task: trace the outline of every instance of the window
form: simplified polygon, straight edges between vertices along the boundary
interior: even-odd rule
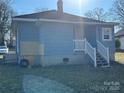
[[[102,28],[102,40],[105,41],[111,41],[112,39],[112,28]]]

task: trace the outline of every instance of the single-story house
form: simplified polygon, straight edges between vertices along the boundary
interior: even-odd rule
[[[119,30],[116,34],[115,32],[115,38],[119,40],[120,42],[120,49],[123,50],[124,50],[124,29]]]
[[[58,0],[57,5],[57,10],[50,10],[36,13],[21,15],[13,17],[13,28],[16,32],[16,39],[17,37],[16,45],[17,45],[16,49],[19,61],[18,62],[20,63],[26,61],[30,63],[31,64],[39,64],[43,66],[53,65],[66,64],[84,64],[90,62],[96,67],[99,66],[109,66],[110,64],[110,60],[114,60],[115,47],[114,32],[114,27],[117,23],[100,21],[88,18],[66,13],[63,10],[63,4],[62,0]]]

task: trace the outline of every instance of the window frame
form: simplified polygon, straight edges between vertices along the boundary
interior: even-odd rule
[[[107,27],[103,27],[102,30],[102,41],[112,41],[112,28]],[[109,39],[105,39],[104,35],[105,36],[106,35],[105,32],[107,29],[109,32],[108,36],[109,34]]]

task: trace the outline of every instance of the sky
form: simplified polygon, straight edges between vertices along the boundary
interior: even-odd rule
[[[63,0],[64,10],[65,12],[78,15],[84,15],[84,13],[97,7],[103,8],[103,9],[107,10],[111,8],[112,6],[112,4],[113,0]],[[16,11],[18,15],[23,14],[27,14],[31,13],[36,12],[40,9],[46,9],[50,10],[57,9],[57,0],[13,0],[12,3],[12,8]]]

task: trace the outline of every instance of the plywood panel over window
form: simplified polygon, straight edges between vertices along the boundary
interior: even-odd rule
[[[20,48],[21,52],[21,55],[44,55],[44,48],[43,44],[42,44],[38,42],[33,42],[23,41],[25,42],[21,42],[21,50]]]

